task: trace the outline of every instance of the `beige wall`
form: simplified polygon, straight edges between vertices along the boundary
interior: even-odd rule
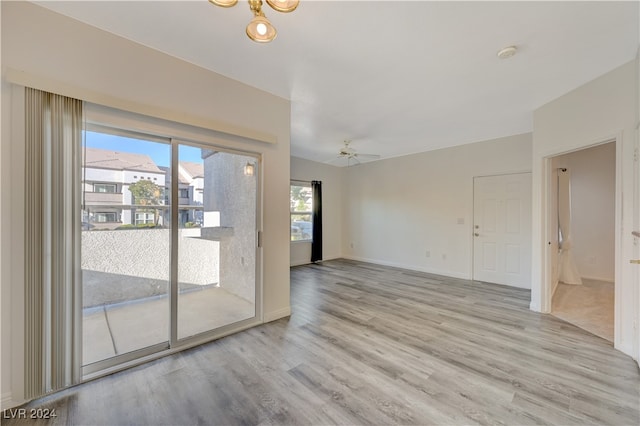
[[[472,273],[473,177],[531,171],[531,133],[503,138],[374,162],[348,168],[345,172],[342,252],[345,257],[468,279]]]
[[[615,346],[622,351],[635,357],[633,323],[637,316],[635,301],[637,297],[637,285],[633,282],[632,271],[628,262],[633,253],[633,240],[631,234],[633,221],[633,197],[622,197],[622,193],[633,194],[634,151],[636,136],[637,109],[636,105],[637,81],[636,61],[632,61],[537,109],[534,113],[533,156],[533,264],[531,309],[549,313],[552,278],[550,269],[548,241],[549,212],[547,202],[547,190],[552,182],[550,157],[562,154],[614,139],[617,139],[616,178],[616,248],[617,252],[615,277],[616,285],[616,327]]]
[[[200,130],[202,140],[213,140],[230,148],[261,153],[263,160],[263,268],[264,314],[266,320],[272,320],[289,314],[289,225],[288,221],[290,154],[290,102],[129,41],[27,3],[2,2],[2,155],[2,267],[2,395],[13,404],[20,402],[22,395],[22,322],[21,299],[22,291],[21,268],[21,234],[19,226],[22,204],[14,203],[9,210],[5,201],[18,199],[22,176],[19,161],[12,161],[10,168],[5,168],[10,157],[19,158],[22,148],[20,137],[20,107],[11,115],[6,106],[19,99],[7,91],[6,77],[27,79],[40,88],[166,119],[240,133],[246,136],[278,142],[267,143]],[[11,298],[11,309],[6,309],[8,293]],[[7,346],[13,349],[11,355],[7,356]]]
[[[640,233],[640,161],[636,161],[633,181],[635,182],[634,229]],[[636,326],[635,341],[632,345],[635,348],[636,360],[640,367],[640,289],[638,289],[634,309],[636,313],[636,318],[635,322]],[[636,112],[637,122],[640,123],[640,23],[639,26],[639,47],[637,51],[635,63],[636,71]],[[635,238],[635,250],[633,254],[633,259],[640,259],[640,238]],[[636,267],[632,273],[632,281],[640,284],[640,267]],[[636,129],[636,144],[635,149],[640,157],[640,129]],[[640,22],[640,7],[639,9],[639,24]]]
[[[0,285],[0,310],[1,314],[0,323],[0,408],[5,408],[11,401],[11,370],[10,366],[11,352],[10,336],[11,330],[8,314],[11,310],[11,291],[10,286]],[[9,168],[9,158],[4,147],[9,138],[8,126],[1,126],[0,141],[0,188],[4,189],[4,185],[6,181]],[[4,192],[0,191],[0,235],[3,235],[10,225],[9,220],[7,197]],[[8,239],[0,238],[0,283],[8,282],[8,268],[4,266],[4,259],[10,248]],[[9,99],[2,96],[0,107],[0,114],[3,124],[5,115],[9,110]],[[10,87],[2,80],[0,92],[5,93]],[[0,45],[2,45],[3,38],[0,30]],[[2,17],[2,10],[0,6],[0,22]],[[0,47],[0,56],[3,51]]]
[[[342,214],[343,176],[346,169],[295,157],[291,157],[291,180],[309,181],[318,180],[322,182],[323,222],[323,259],[327,260],[341,257],[342,229]],[[310,263],[311,243],[303,242],[291,242],[290,261],[291,266]]]

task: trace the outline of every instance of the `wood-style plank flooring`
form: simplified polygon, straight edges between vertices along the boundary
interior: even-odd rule
[[[436,424],[441,425],[483,424],[640,425],[640,375],[636,362],[614,349],[609,342],[554,317],[528,311],[530,291],[344,260],[338,260],[291,269],[292,318],[282,319],[160,360],[73,388],[30,403],[26,408],[56,408],[57,419],[27,422],[33,424],[122,425],[126,424],[173,425],[211,424],[218,425]],[[26,424],[24,420],[3,420],[3,425]]]

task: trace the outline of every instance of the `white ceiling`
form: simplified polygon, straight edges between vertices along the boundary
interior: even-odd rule
[[[251,42],[243,32],[252,15],[244,1],[229,9],[217,7],[204,0],[195,1],[37,2],[45,7],[290,100],[292,104],[291,155],[323,162],[334,157],[345,138],[353,140],[352,147],[360,152],[378,154],[386,158],[532,131],[532,110],[634,58],[638,44],[638,2],[540,2],[302,1],[297,10],[287,15],[273,11],[265,3],[264,10],[280,34],[270,45]],[[497,50],[515,44],[519,52],[507,61],[496,58]]]

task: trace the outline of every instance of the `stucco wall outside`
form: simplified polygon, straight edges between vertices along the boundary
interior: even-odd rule
[[[170,274],[170,229],[138,229],[134,230],[100,231],[88,231],[82,233],[83,302],[85,307],[137,299],[167,293]],[[179,281],[181,290],[196,286],[215,285],[219,284],[219,274],[220,242],[200,239],[200,229],[179,229]]]
[[[204,201],[204,211],[219,212],[219,226],[232,229],[232,236],[223,236],[220,241],[220,263],[221,267],[220,278],[220,286],[228,291],[253,303],[255,302],[256,238],[256,176],[245,176],[244,167],[248,162],[255,164],[255,158],[241,155],[221,152],[215,152],[204,159],[205,182]]]

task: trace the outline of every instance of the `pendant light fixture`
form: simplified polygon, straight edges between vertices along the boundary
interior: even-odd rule
[[[239,0],[208,0],[212,3],[219,6],[227,8],[230,7],[234,6],[237,2]]]
[[[265,16],[262,10],[263,0],[248,0],[249,6],[255,17],[249,23],[246,28],[246,34],[252,40],[261,43],[271,42],[277,36],[277,32],[275,28]],[[287,13],[296,9],[300,0],[266,0],[270,7],[279,12]],[[234,6],[238,0],[209,0],[210,3],[226,8]]]

